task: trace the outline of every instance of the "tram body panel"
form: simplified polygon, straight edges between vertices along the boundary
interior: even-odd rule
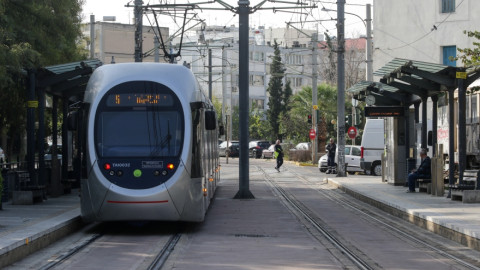
[[[88,178],[82,180],[82,216],[86,221],[97,220],[176,220],[203,221],[206,207],[202,202],[204,199],[202,178],[191,177],[192,159],[192,117],[191,102],[206,102],[201,94],[194,77],[190,71],[186,72],[182,66],[131,63],[111,65],[98,68],[92,76],[87,87],[85,98],[85,103],[89,104],[88,123],[87,131],[87,164]],[[130,82],[151,82],[163,85],[177,96],[183,115],[182,138],[181,149],[176,158],[154,158],[141,158],[142,166],[144,162],[164,163],[168,162],[175,163],[176,168],[166,181],[159,185],[143,188],[134,187],[134,181],[139,181],[142,177],[132,177],[132,170],[126,169],[128,173],[121,180],[126,188],[108,178],[113,178],[102,171],[104,164],[99,164],[98,149],[104,149],[95,144],[95,125],[99,121],[96,117],[100,102],[105,102],[103,97],[114,88]],[[168,137],[171,137],[170,130],[170,122],[168,122]],[[141,166],[134,163],[130,164],[126,158],[128,166]],[[114,120],[117,115],[112,113]],[[102,132],[105,127],[101,126]]]

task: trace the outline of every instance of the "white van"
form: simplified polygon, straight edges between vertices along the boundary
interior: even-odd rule
[[[381,156],[384,150],[385,146],[385,142],[384,119],[367,119],[362,136],[361,147],[360,167],[367,173],[369,172],[373,175],[379,176],[382,175]]]

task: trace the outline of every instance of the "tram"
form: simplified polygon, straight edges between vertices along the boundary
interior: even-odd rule
[[[201,90],[192,72],[186,67],[179,65],[152,63],[125,63],[100,66],[94,71],[88,83],[84,99],[85,150],[87,175],[81,182],[81,216],[86,221],[126,221],[153,220],[202,222],[219,180],[218,137],[218,126],[213,105]]]

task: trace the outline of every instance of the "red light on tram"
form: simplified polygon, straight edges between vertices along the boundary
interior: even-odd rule
[[[174,164],[170,163],[167,164],[167,169],[172,170],[174,169]]]
[[[111,169],[111,165],[109,163],[105,163],[104,165],[104,169],[106,170],[110,170]]]

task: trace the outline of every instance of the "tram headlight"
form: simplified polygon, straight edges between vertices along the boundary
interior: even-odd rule
[[[167,164],[167,169],[172,170],[174,169],[174,164],[170,163]]]
[[[111,164],[109,163],[105,163],[103,167],[104,167],[105,170],[111,170]]]

